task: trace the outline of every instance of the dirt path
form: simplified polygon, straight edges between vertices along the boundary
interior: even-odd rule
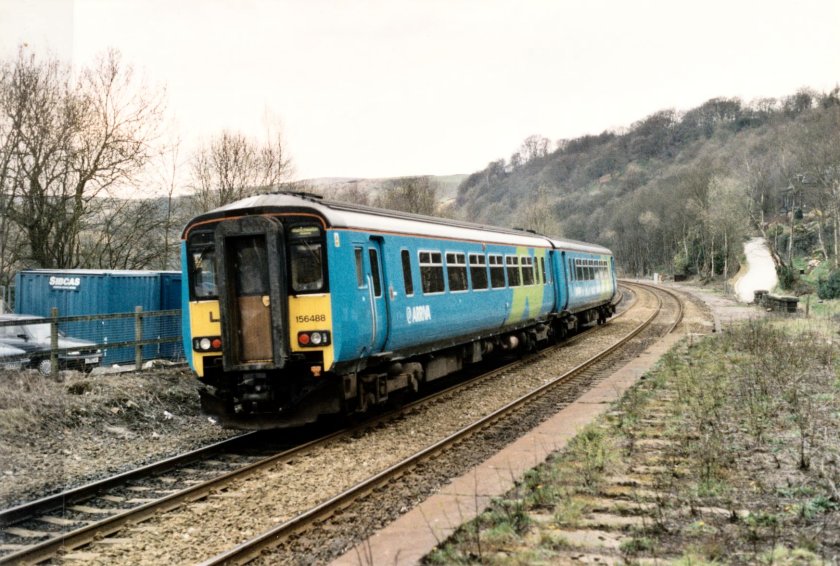
[[[747,271],[735,284],[735,294],[741,302],[753,302],[755,290],[763,290],[772,291],[778,281],[774,263],[766,244],[764,238],[757,237],[752,239],[744,245],[744,250],[747,261]]]

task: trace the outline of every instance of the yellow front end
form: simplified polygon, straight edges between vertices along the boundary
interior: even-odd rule
[[[321,352],[323,356],[323,364],[322,371],[329,371],[332,367],[334,360],[333,331],[331,300],[330,294],[312,294],[308,295],[290,296],[288,308],[289,319],[288,323],[290,344],[292,353],[305,352]],[[303,345],[301,335],[312,336],[314,333],[327,333],[329,338],[327,342],[316,346],[310,339]]]
[[[329,294],[289,296],[288,314],[289,318],[287,325],[291,353],[303,353],[322,352],[322,371],[330,371],[334,361],[334,355],[331,308],[331,299]],[[218,300],[189,302],[191,331],[192,337],[221,337],[220,306]],[[219,351],[204,352],[192,350],[194,369],[199,378],[205,375],[205,359],[210,358],[217,358],[223,354]],[[301,343],[301,335],[305,334],[309,337],[318,332],[322,336],[320,344],[315,344],[310,338],[305,345]],[[328,340],[324,341],[323,335],[329,336]]]
[[[192,337],[221,337],[220,310],[219,300],[211,300],[209,301],[194,301],[189,303],[190,327]],[[199,377],[204,377],[205,359],[209,357],[217,357],[221,356],[221,351],[203,352],[197,351],[194,347],[192,353],[194,370]]]

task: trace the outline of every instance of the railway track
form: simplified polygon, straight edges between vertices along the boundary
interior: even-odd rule
[[[261,438],[260,433],[254,432],[241,435],[123,473],[0,511],[0,563],[37,562],[50,557],[63,548],[71,548],[117,531],[130,521],[135,521],[159,511],[176,506],[201,491],[201,482],[196,482],[196,478],[209,475],[222,479],[234,470],[253,468],[266,459],[265,452],[271,452],[271,442]]]
[[[164,496],[128,498],[122,495],[102,495],[104,486],[96,488],[89,486],[87,493],[63,494],[50,498],[51,502],[34,502],[29,508],[48,517],[61,498],[67,501],[82,501],[93,496],[100,497],[98,506],[75,504],[81,514],[96,510],[107,516],[102,520],[93,522],[33,545],[27,546],[0,558],[1,563],[41,561],[120,531],[127,525],[136,523],[161,512],[205,498],[239,478],[299,457],[312,448],[353,432],[344,430],[265,458],[247,461],[227,456],[210,460],[210,466],[220,466],[226,459],[232,469],[220,474],[219,467],[210,479],[202,482],[193,476],[194,485],[177,490],[170,487]],[[294,533],[304,530],[315,521],[319,521],[341,509],[349,506],[359,498],[410,469],[419,462],[433,457],[453,444],[461,441],[529,403],[528,399],[544,394],[538,391],[497,411],[492,415],[405,459],[313,509],[284,522],[278,527],[212,560],[207,563],[241,562]],[[410,412],[419,404],[434,402],[441,397],[457,395],[457,391],[486,380],[528,361],[524,360],[496,370],[469,382],[458,385],[406,406],[391,414],[381,416],[378,421],[383,422],[397,417],[397,413]],[[32,514],[21,507],[0,513],[0,521],[5,520],[4,525]],[[570,372],[546,386],[544,390],[570,378]],[[593,359],[574,371],[579,374],[598,360]],[[656,317],[655,312],[645,324],[630,334],[636,335]],[[138,469],[129,477],[135,479],[149,474]],[[126,477],[121,482],[114,477],[110,481],[125,488]],[[122,508],[129,501],[135,501],[132,509]],[[217,455],[226,451],[224,447],[216,446]],[[142,495],[150,495],[152,490],[140,489]],[[164,470],[177,467],[172,461]],[[33,515],[27,521],[42,521]],[[550,352],[544,351],[535,356],[547,356]],[[193,460],[202,459],[201,455],[193,454]],[[187,474],[196,471],[187,467]],[[367,422],[364,426],[378,426]]]
[[[243,564],[255,559],[268,549],[277,546],[280,542],[317,525],[323,524],[332,516],[349,508],[358,500],[395,481],[423,462],[435,458],[443,452],[488,429],[499,422],[524,409],[554,389],[584,373],[592,371],[595,366],[621,348],[655,321],[664,307],[660,298],[656,309],[644,322],[624,336],[619,342],[538,388],[500,408],[421,451],[417,452],[373,476],[311,509],[227,551],[201,563],[201,566],[213,566],[225,564]],[[665,324],[666,329],[663,335],[674,331],[683,318],[682,300],[674,293],[665,289],[641,283],[624,283],[626,286],[647,289],[666,294],[674,301],[676,312],[672,320]]]

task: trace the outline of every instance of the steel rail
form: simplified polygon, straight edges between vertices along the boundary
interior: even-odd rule
[[[243,564],[257,557],[265,550],[278,545],[285,539],[307,528],[310,524],[322,522],[335,513],[350,506],[353,502],[392,481],[424,460],[431,458],[435,455],[492,425],[542,396],[555,387],[582,373],[604,359],[623,346],[650,325],[662,310],[662,299],[656,294],[658,302],[656,309],[644,322],[621,338],[618,342],[556,378],[431,446],[424,449],[307,511],[227,551],[200,563],[201,566],[213,566],[225,564]],[[677,325],[673,325],[668,332],[672,332]]]
[[[112,476],[55,494],[47,496],[0,511],[0,527],[7,527],[26,520],[34,518],[38,515],[54,511],[66,506],[81,503],[96,496],[105,490],[125,483],[129,481],[172,469],[184,464],[191,463],[205,456],[229,449],[246,442],[254,436],[257,432],[251,432],[229,438],[207,446],[203,447]]]

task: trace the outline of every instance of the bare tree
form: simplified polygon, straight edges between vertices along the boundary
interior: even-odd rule
[[[90,229],[83,233],[81,239],[85,253],[83,265],[88,268],[109,269],[143,269],[172,267],[161,263],[161,243],[165,240],[168,211],[166,198],[140,199],[116,199],[109,199],[96,219],[89,223]]]
[[[834,268],[840,266],[840,204],[840,107],[832,105],[820,111],[812,113],[803,123],[798,134],[795,148],[796,158],[800,173],[798,179],[802,185],[817,213],[818,232],[819,242],[826,260],[830,259],[822,236],[824,218],[830,218],[834,255]]]
[[[179,214],[175,208],[176,199],[175,194],[178,187],[178,173],[181,166],[180,149],[181,142],[178,138],[161,152],[158,162],[157,173],[157,182],[165,199],[165,205],[162,217],[162,233],[161,251],[159,259],[159,269],[166,270],[177,266],[179,261],[178,244],[178,233],[180,226],[184,225],[188,219],[186,214]]]
[[[384,208],[419,214],[434,215],[438,214],[438,184],[432,177],[426,176],[406,177],[390,180],[375,200],[375,205]]]
[[[73,268],[82,266],[84,254],[82,234],[100,210],[104,196],[133,179],[149,160],[162,113],[162,95],[137,86],[131,68],[123,63],[117,51],[110,51],[98,59],[93,67],[83,69],[75,76],[67,66],[54,59],[40,60],[21,47],[15,61],[4,65],[2,75],[2,117],[12,125],[2,130],[4,147],[10,135],[16,142],[8,160],[4,181],[4,193],[14,195],[4,203],[9,220],[26,236],[27,249],[18,251],[27,264],[43,267]]]
[[[193,190],[197,206],[200,210],[205,211],[266,191],[287,180],[291,172],[291,164],[285,153],[280,135],[273,136],[263,145],[237,132],[225,131],[212,139],[195,153],[191,165]]]
[[[12,221],[10,208],[16,197],[18,187],[14,174],[13,161],[18,143],[19,132],[15,125],[14,114],[12,110],[14,106],[14,93],[12,87],[12,78],[14,69],[11,65],[5,64],[0,67],[0,121],[0,288],[10,284],[10,278],[16,262],[19,248],[16,241],[19,231]]]
[[[355,180],[336,190],[333,198],[339,201],[363,205],[370,205],[370,194],[361,186],[359,181]]]
[[[520,154],[520,163],[527,163],[535,159],[545,157],[548,155],[551,145],[551,141],[544,137],[537,135],[532,135],[524,139],[518,153]]]
[[[536,192],[535,198],[527,200],[529,203],[520,209],[518,223],[525,229],[532,230],[537,233],[549,236],[560,236],[560,224],[558,221],[557,216],[553,213],[548,189],[545,185],[541,185]]]

